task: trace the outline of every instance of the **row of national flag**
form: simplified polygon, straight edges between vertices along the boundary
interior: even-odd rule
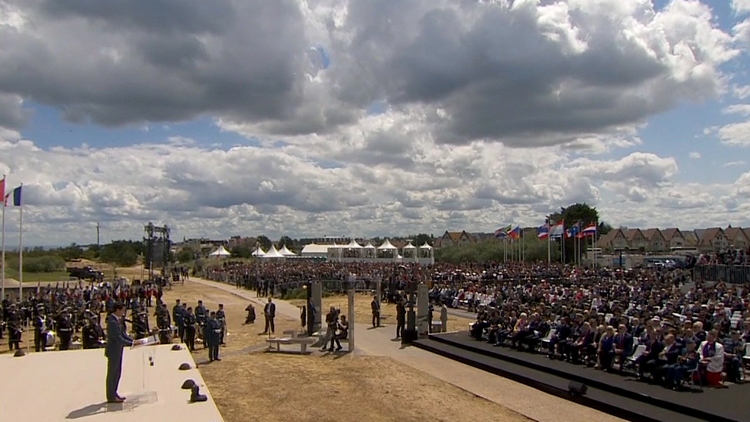
[[[543,226],[537,228],[537,234],[540,239],[553,238],[583,238],[596,236],[597,231],[597,227],[596,223],[589,223],[588,225],[584,226],[582,221],[577,222],[571,226],[566,228],[564,220],[562,220],[552,225],[548,220]]]
[[[578,222],[566,228],[564,220],[551,224],[548,220],[544,225],[537,228],[537,234],[539,239],[556,238],[578,238],[595,237],[598,230],[596,222],[584,226],[583,222]],[[522,229],[518,226],[508,225],[495,231],[494,235],[498,238],[505,238],[516,239],[520,238]]]
[[[3,206],[16,206],[20,207],[22,204],[22,185],[15,188],[6,194],[6,180],[4,176],[0,183],[0,198],[3,198]]]

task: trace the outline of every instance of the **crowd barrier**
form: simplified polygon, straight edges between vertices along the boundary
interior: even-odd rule
[[[750,265],[703,265],[692,268],[692,278],[695,281],[710,282],[723,282],[733,284],[745,284],[750,283]]]

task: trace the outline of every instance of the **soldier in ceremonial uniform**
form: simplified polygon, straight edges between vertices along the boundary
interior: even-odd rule
[[[56,326],[57,334],[60,339],[60,343],[59,350],[63,351],[65,350],[69,350],[73,332],[73,327],[69,317],[68,309],[66,308],[59,314],[56,320]]]
[[[183,308],[180,299],[177,299],[174,307],[172,313],[172,318],[174,322],[178,329],[178,334],[180,339],[180,343],[184,341],[184,337]]]
[[[22,332],[21,319],[15,304],[10,304],[7,319],[7,324],[9,340],[9,351],[14,349],[19,350],[20,348],[19,344],[22,339]]]
[[[136,318],[133,323],[133,326],[136,340],[144,338],[148,336],[149,328],[147,313],[143,311],[141,311],[136,314]]]
[[[159,330],[159,336],[161,344],[171,344],[172,341],[171,324],[170,316],[168,311],[166,308],[166,304],[157,311],[157,326]]]
[[[195,315],[196,321],[201,338],[203,342],[203,346],[205,349],[207,344],[206,339],[204,329],[206,321],[207,315],[207,310],[203,304],[202,300],[199,300],[197,305],[195,309]]]
[[[37,312],[36,316],[35,316],[33,321],[34,333],[34,343],[36,352],[45,351],[46,343],[46,328],[45,317],[42,312]]]
[[[209,362],[220,361],[219,354],[219,349],[221,330],[221,325],[216,318],[216,312],[212,311],[206,324],[206,332],[209,354]]]
[[[188,307],[186,313],[184,317],[185,331],[185,343],[189,351],[192,352],[195,350],[196,320],[196,318],[193,312],[192,307]]]
[[[226,317],[223,304],[218,304],[219,308],[216,314],[216,318],[219,323],[221,327],[220,339],[219,344],[221,345],[225,345],[224,339],[227,331],[226,321]]]
[[[103,337],[97,329],[97,327],[101,329],[95,321],[93,317],[85,319],[83,328],[82,329],[82,345],[83,349],[93,349],[101,347]]]

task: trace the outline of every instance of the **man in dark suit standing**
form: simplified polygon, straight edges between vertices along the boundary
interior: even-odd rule
[[[268,334],[270,328],[270,333],[274,333],[275,329],[275,325],[274,322],[276,305],[272,302],[272,298],[269,297],[267,303],[264,308],[265,324],[265,329],[263,334]]]
[[[374,296],[372,302],[371,301],[372,319],[372,328],[376,328],[380,326],[380,303],[377,296]]]
[[[122,370],[122,360],[124,347],[133,345],[134,340],[125,333],[122,329],[122,321],[125,311],[124,305],[118,302],[114,305],[112,314],[108,317],[107,326],[107,338],[105,351],[105,355],[108,360],[107,366],[106,387],[106,398],[109,403],[121,403],[126,399],[117,394],[117,392]]]

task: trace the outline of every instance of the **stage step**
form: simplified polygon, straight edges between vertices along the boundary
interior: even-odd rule
[[[417,340],[414,346],[460,362],[504,377],[556,396],[593,408],[620,418],[636,422],[659,422],[664,421],[701,422],[707,420],[676,412],[647,403],[629,398],[587,385],[588,389],[584,396],[573,396],[568,391],[569,379],[563,377],[492,357],[429,338]]]

